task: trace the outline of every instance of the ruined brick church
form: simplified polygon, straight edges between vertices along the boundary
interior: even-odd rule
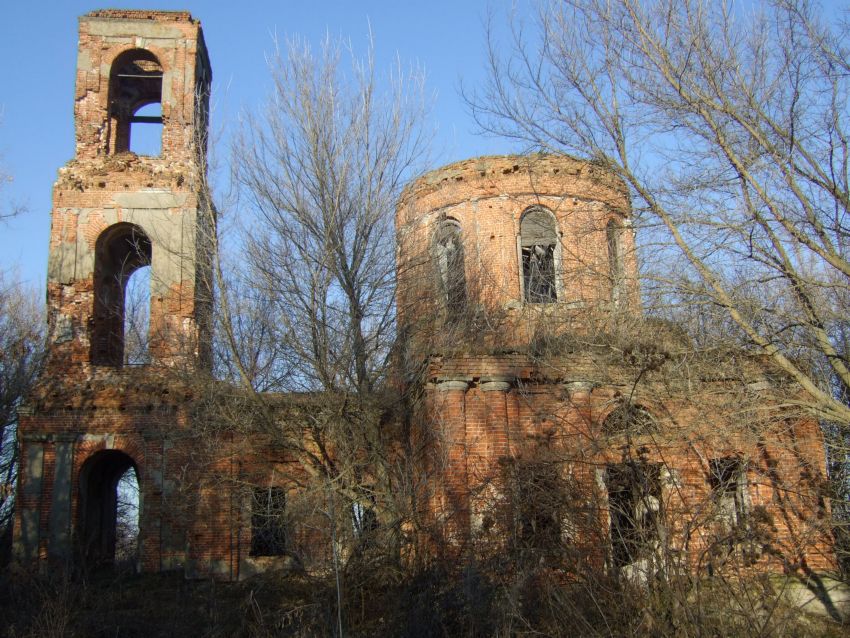
[[[397,207],[398,315],[397,384],[411,397],[404,420],[417,477],[418,527],[402,521],[398,529],[424,539],[421,545],[481,559],[523,547],[550,562],[643,575],[665,561],[709,571],[731,563],[770,570],[835,570],[823,439],[817,422],[791,407],[795,387],[761,358],[735,351],[704,361],[674,326],[642,319],[629,196],[620,179],[588,161],[543,155],[475,158],[432,171],[408,186]],[[198,433],[208,427],[195,382],[210,368],[215,213],[206,194],[204,163],[211,67],[199,22],[184,12],[100,10],[81,17],[75,99],[76,151],[54,185],[48,276],[49,357],[41,379],[21,410],[19,433],[21,455],[14,538],[17,560],[34,567],[116,559],[117,481],[133,468],[139,485],[138,569],[238,579],[283,563],[320,542],[319,524],[297,533],[299,476],[290,452],[216,431],[210,454],[200,454]],[[126,282],[140,268],[150,268],[148,357],[132,362],[124,326]],[[133,136],[146,127],[162,130],[159,155],[133,152]],[[276,409],[291,415],[316,397],[277,397]],[[378,498],[352,511],[356,527],[382,504]],[[265,513],[286,509],[285,526]]]

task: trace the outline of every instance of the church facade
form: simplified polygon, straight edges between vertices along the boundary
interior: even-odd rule
[[[607,569],[641,580],[670,565],[709,572],[734,565],[752,569],[823,572],[835,570],[823,439],[817,422],[784,400],[799,391],[765,359],[739,352],[697,353],[680,329],[641,314],[638,266],[627,189],[616,177],[592,163],[564,156],[490,156],[459,162],[424,175],[408,187],[396,209],[399,342],[393,375],[404,407],[378,419],[404,423],[395,453],[413,467],[415,504],[409,520],[393,521],[403,537],[423,553],[481,560],[515,551],[570,569]],[[293,446],[281,445],[272,434],[211,428],[218,398],[233,390],[210,378],[216,217],[207,193],[204,164],[211,68],[199,22],[184,12],[101,10],[81,17],[75,101],[76,152],[54,185],[48,277],[49,356],[44,372],[20,413],[21,456],[14,539],[17,560],[32,565],[114,562],[120,544],[118,483],[131,469],[137,478],[139,517],[137,565],[143,571],[183,570],[190,575],[239,579],[269,568],[321,563],[330,550],[317,511],[299,507],[299,492],[309,480]],[[136,355],[126,321],[129,280],[142,268],[150,272],[146,353]],[[271,412],[293,422],[334,402],[321,397],[268,397]],[[379,492],[349,509],[355,535],[384,523]],[[161,143],[157,153],[136,152],[134,143],[151,129]]]

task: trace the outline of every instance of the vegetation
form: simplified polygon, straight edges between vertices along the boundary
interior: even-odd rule
[[[11,548],[15,485],[17,479],[18,451],[16,432],[18,409],[23,398],[34,383],[41,365],[44,350],[43,319],[31,293],[20,284],[0,276],[0,565],[7,563]]]
[[[846,630],[832,622],[804,616],[777,600],[778,586],[765,580],[749,582],[742,590],[710,585],[691,594],[687,605],[671,605],[670,590],[634,588],[596,577],[565,583],[556,577],[503,570],[488,574],[470,570],[457,577],[435,569],[397,578],[385,572],[373,574],[343,592],[344,635],[351,636],[397,636],[401,637],[460,636],[764,636],[837,637]],[[337,636],[335,579],[273,572],[242,583],[219,583],[212,581],[187,581],[179,574],[139,575],[110,573],[69,580],[34,578],[18,574],[12,587],[8,579],[0,584],[0,609],[4,611],[0,636],[21,638],[128,637],[142,636],[153,638],[188,635],[206,637]]]

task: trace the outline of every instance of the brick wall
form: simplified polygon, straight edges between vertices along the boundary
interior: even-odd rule
[[[746,470],[748,532],[735,540],[736,551],[749,542],[748,565],[773,570],[805,568],[828,571],[835,569],[830,527],[823,442],[816,421],[782,407],[785,388],[758,381],[760,364],[752,363],[744,376],[710,380],[696,376],[671,380],[669,371],[644,372],[641,384],[634,385],[640,370],[625,365],[600,367],[589,355],[542,361],[522,356],[480,356],[434,358],[427,374],[427,416],[421,420],[431,447],[432,469],[428,499],[435,549],[452,553],[504,551],[517,517],[517,505],[507,506],[517,485],[507,485],[505,468],[550,465],[567,486],[561,531],[573,530],[569,545],[588,548],[587,559],[601,567],[610,557],[607,553],[610,520],[604,484],[605,468],[624,463],[656,465],[665,473],[661,491],[667,549],[681,564],[702,570],[729,556],[730,534],[718,534],[718,515],[712,491],[712,460],[738,458]],[[646,409],[657,421],[656,431],[612,434],[603,430],[604,419],[632,393],[630,401]],[[529,480],[521,471],[511,480]]]

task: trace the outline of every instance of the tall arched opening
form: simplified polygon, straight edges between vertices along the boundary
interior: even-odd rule
[[[435,232],[434,241],[434,254],[436,262],[438,278],[438,293],[449,318],[456,319],[462,315],[466,307],[466,289],[464,249],[460,224],[455,219],[447,219],[442,221]]]
[[[523,213],[520,223],[519,253],[521,268],[521,284],[524,301],[528,303],[552,303],[558,301],[558,274],[560,262],[558,232],[556,219],[549,210],[542,207],[534,207]]]
[[[110,77],[109,100],[110,128],[109,153],[117,153],[130,151],[145,155],[160,156],[163,121],[161,106],[162,96],[163,70],[158,58],[149,51],[142,49],[134,49],[122,53],[113,61]]]
[[[78,535],[80,552],[87,565],[136,564],[138,557],[138,526],[140,506],[140,498],[138,472],[134,460],[123,452],[115,450],[103,450],[92,455],[83,465],[79,479],[79,524]]]
[[[93,364],[120,367],[125,361],[125,339],[126,295],[127,283],[134,272],[151,264],[152,254],[151,241],[141,228],[133,224],[122,222],[105,229],[96,241],[94,283],[95,289],[91,347],[91,360]],[[134,302],[148,309],[150,301],[148,277],[148,291]],[[131,364],[145,361],[131,360]]]

